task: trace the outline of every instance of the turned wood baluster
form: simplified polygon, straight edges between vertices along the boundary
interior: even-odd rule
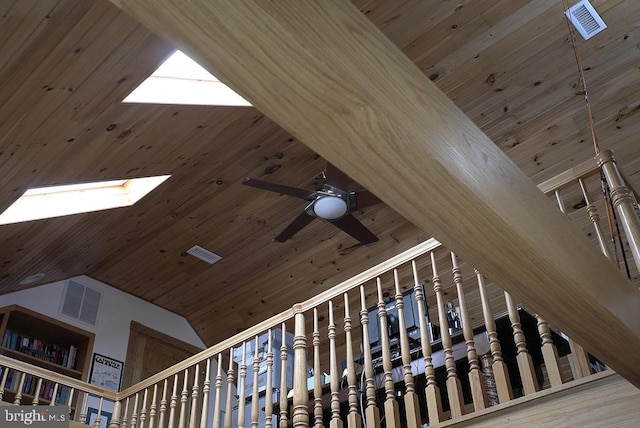
[[[335,340],[336,338],[336,326],[334,322],[334,316],[333,303],[330,299],[328,303],[328,314],[329,318],[328,331],[328,335],[330,350],[330,382],[331,398],[330,403],[331,413],[330,428],[341,428],[343,424],[340,418],[339,385],[341,374],[338,369]]]
[[[51,396],[51,399],[49,405],[51,406],[55,406],[56,404],[57,392],[59,388],[59,383],[55,381],[54,386]],[[0,402],[1,400],[1,393],[0,395]]]
[[[551,386],[558,386],[564,383],[565,381],[559,366],[558,359],[558,352],[551,338],[551,332],[548,323],[538,315],[536,315],[538,331],[542,342],[542,353],[545,365]]]
[[[380,277],[376,278],[377,284],[378,302],[377,302],[380,327],[381,332],[380,336],[382,348],[382,357],[384,376],[385,401],[384,404],[384,415],[387,428],[401,428],[399,406],[395,398],[395,391],[392,373],[392,364],[390,347],[388,329],[388,322],[387,318],[386,305],[383,298],[382,287]]]
[[[344,293],[344,302],[345,306],[344,311],[344,327],[346,342],[347,381],[348,385],[348,399],[349,409],[347,417],[347,424],[349,428],[362,428],[362,419],[358,409],[358,403],[356,379],[354,356],[351,329],[352,331],[352,323],[350,314],[349,297],[347,293]]]
[[[3,370],[2,378],[0,381],[0,400],[1,402],[4,395],[6,382],[9,370],[11,369],[7,368],[6,366]]]
[[[144,392],[143,397],[142,406],[139,417],[139,428],[145,428],[146,419],[147,411],[146,407],[147,403],[148,393],[148,389],[145,389]]]
[[[452,419],[463,415],[463,400],[460,380],[457,376],[456,365],[452,350],[452,343],[448,327],[449,327],[446,315],[444,297],[440,278],[438,272],[434,252],[430,252],[431,259],[433,278],[432,277],[433,287],[436,297],[441,336],[447,376],[446,382],[447,394],[450,406]]]
[[[272,340],[272,332],[270,328],[268,332],[266,360],[267,373],[266,374],[266,382],[265,405],[265,428],[271,428],[273,424],[273,363]]]
[[[138,424],[138,415],[137,410],[138,412],[138,407],[139,393],[136,393],[135,396],[133,409],[131,417],[131,428],[137,428]],[[86,400],[86,395],[85,397],[85,402]]]
[[[196,364],[194,372],[194,382],[192,388],[191,401],[191,405],[188,410],[190,414],[189,423],[189,428],[196,428],[197,420],[197,408],[198,400],[200,389],[199,384],[200,370],[199,364]]]
[[[164,428],[165,426],[166,415],[167,409],[167,405],[168,379],[165,379],[163,383],[163,388],[162,395],[159,408],[158,427]]]
[[[206,428],[208,417],[208,412],[210,401],[211,379],[211,358],[207,358],[206,362],[205,377],[203,385],[203,395],[201,409],[200,428]]]
[[[398,312],[401,358],[403,366],[403,375],[405,387],[404,402],[406,418],[406,423],[408,428],[416,428],[421,427],[421,418],[418,397],[415,391],[415,386],[414,377],[411,368],[411,354],[408,337],[406,329],[406,323],[404,313],[404,303],[402,294],[400,290],[400,286],[398,274],[398,270],[394,269],[393,273],[394,277],[396,307]]]
[[[78,421],[84,424],[86,423],[86,419],[87,405],[89,394],[84,392],[82,397],[83,397],[81,401],[80,410],[79,412],[76,412],[76,421]]]
[[[172,393],[169,405],[170,410],[169,413],[168,428],[174,428],[175,424],[177,404],[177,398],[178,378],[178,374],[174,374]]]
[[[321,374],[322,376],[320,361],[320,338],[318,314],[317,308],[313,308],[313,338],[314,360],[314,428],[324,428],[323,421],[322,392],[322,383]]]
[[[479,362],[479,358],[476,350],[473,330],[468,312],[464,291],[462,274],[455,254],[451,251],[452,269],[453,279],[456,286],[457,293],[464,338],[465,340],[470,370],[468,376],[471,389],[474,410],[478,411],[488,407],[488,402],[486,392],[486,387],[484,377]]]
[[[361,306],[360,315],[362,327],[362,341],[364,364],[366,406],[364,410],[365,414],[365,426],[368,428],[380,428],[380,412],[376,403],[376,395],[375,382],[370,344],[369,330],[368,329],[369,320],[364,289],[364,286],[360,285],[360,294]]]
[[[224,422],[224,428],[232,428],[232,403],[235,378],[235,373],[233,363],[234,352],[234,348],[232,346],[230,349],[229,362],[229,367],[227,373],[227,391],[225,407]]]
[[[215,394],[213,414],[212,428],[220,428],[221,424],[220,415],[220,408],[222,385],[223,381],[222,372],[222,354],[218,352],[217,359],[217,366],[215,386]]]
[[[68,398],[68,400],[66,404],[69,410],[69,414],[73,413],[72,412],[72,403],[74,398],[75,388],[71,388],[70,391]],[[86,408],[85,411],[86,413]]]
[[[281,339],[280,358],[281,362],[280,393],[279,397],[280,399],[280,415],[279,428],[288,428],[288,393],[286,373],[287,371],[287,355],[286,332],[286,327],[285,323],[282,323],[281,333]]]
[[[237,388],[239,398],[238,402],[237,423],[238,427],[244,427],[245,419],[245,382],[247,374],[246,355],[246,342],[243,341],[241,351],[241,363],[239,367],[238,387]]]
[[[412,259],[412,269],[414,281],[414,287],[415,297],[417,302],[422,352],[424,360],[426,385],[425,392],[429,422],[432,425],[442,421],[443,417],[440,391],[436,382],[435,370],[432,361],[432,354],[431,339],[429,336],[425,310],[426,306],[426,296],[422,285],[419,280],[416,262]]]
[[[95,423],[95,425],[97,428],[101,427],[102,415],[102,411],[104,402],[104,398],[100,397]],[[140,425],[143,426],[144,424]]]
[[[516,306],[511,295],[505,291],[505,297],[510,320],[513,331],[513,336],[515,344],[517,348],[517,354],[516,358],[523,387],[524,396],[533,393],[539,390],[539,386],[535,376],[535,372],[531,356],[527,350],[525,337],[521,328],[520,317]]]
[[[185,428],[187,423],[188,403],[189,392],[188,389],[188,373],[189,369],[188,368],[184,370],[183,381],[183,386],[180,399],[180,408],[178,420],[179,421],[178,426],[180,428]]]
[[[156,400],[158,399],[158,384],[156,383],[153,387],[153,394],[151,397],[151,404],[149,407],[149,428],[154,428],[156,425],[156,417],[158,414],[158,408],[156,404]]]
[[[513,394],[511,384],[507,367],[503,359],[501,347],[496,328],[494,315],[490,305],[490,300],[487,291],[483,275],[475,269],[481,301],[484,321],[489,341],[491,356],[491,367],[495,383],[499,403],[505,403],[513,399]]]
[[[38,378],[35,391],[34,393],[34,397],[32,401],[32,405],[34,405],[34,406],[39,404],[39,398],[42,385],[42,378]]]
[[[603,150],[597,154],[596,158],[608,184],[610,191],[611,201],[617,213],[627,238],[627,242],[630,249],[637,268],[640,270],[640,219],[637,214],[633,198],[631,192],[624,181],[617,166],[614,154],[611,150]]]
[[[600,248],[602,252],[608,259],[613,260],[610,250],[601,228],[600,223],[600,218],[595,205],[591,201],[586,187],[583,179],[579,177],[579,184],[581,188],[586,205],[586,209],[590,219],[593,225]]]
[[[121,401],[117,399],[114,403],[113,411],[112,412],[112,416],[109,423],[108,428],[119,428],[121,427],[120,423],[121,413]],[[152,428],[156,427],[152,425]]]
[[[591,375],[591,369],[589,356],[582,346],[576,343],[570,338],[568,340],[571,352],[569,356],[569,360],[571,367],[572,374],[574,379],[577,379]],[[555,195],[560,209],[563,214],[567,214],[564,202],[559,192],[555,190]]]
[[[128,428],[128,424],[129,418],[128,420],[129,412],[129,407],[130,397],[127,397],[125,404],[124,412],[121,419],[121,423],[120,428]],[[164,428],[164,425],[160,425],[160,427]]]
[[[307,344],[305,324],[305,316],[300,310],[296,310],[294,318],[295,324],[295,331],[293,347],[294,356],[293,388],[294,390],[292,416],[293,427],[300,427],[309,428],[309,415],[308,402],[309,398],[307,382]]]
[[[251,428],[258,428],[259,412],[259,394],[258,385],[260,364],[259,355],[259,338],[257,335],[255,338],[255,345],[253,361],[252,365],[253,373],[252,395],[251,404]]]
[[[22,400],[22,391],[24,386],[26,375],[25,373],[21,373],[20,376],[16,394],[14,398],[13,404],[18,405],[20,405]]]

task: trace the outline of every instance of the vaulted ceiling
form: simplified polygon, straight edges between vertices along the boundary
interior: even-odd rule
[[[317,220],[283,244],[271,240],[304,209],[304,201],[243,186],[244,176],[310,189],[317,188],[326,161],[254,108],[121,104],[121,100],[160,65],[175,48],[105,0],[1,0],[0,5],[0,210],[4,210],[28,188],[55,184],[171,174],[171,178],[133,207],[0,226],[0,292],[4,294],[27,287],[19,282],[32,274],[44,273],[41,284],[84,274],[185,316],[208,345],[264,319],[430,237],[383,203],[354,213],[381,241],[366,247],[328,223]],[[398,2],[361,0],[353,3],[488,135],[536,184],[594,156],[585,103],[561,0],[413,1]],[[587,41],[576,39],[585,71],[600,147],[614,150],[627,177],[639,187],[640,147],[634,139],[640,129],[637,117],[640,106],[640,4],[633,1],[591,1],[609,28]],[[196,244],[223,256],[213,267],[185,253]]]

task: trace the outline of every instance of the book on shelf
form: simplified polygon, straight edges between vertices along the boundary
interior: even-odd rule
[[[2,346],[9,349],[17,351],[24,354],[32,356],[38,359],[52,363],[71,369],[75,369],[78,348],[73,345],[67,348],[54,344],[44,342],[38,339],[21,335],[15,331],[6,330],[2,342]]]

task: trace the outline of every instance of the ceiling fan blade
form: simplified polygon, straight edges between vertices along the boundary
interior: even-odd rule
[[[358,220],[352,214],[348,214],[337,220],[331,222],[336,226],[356,239],[365,245],[371,244],[378,241],[378,238]]]
[[[279,242],[284,242],[286,241],[311,222],[315,217],[311,216],[305,212],[304,212],[297,217],[281,232],[273,240]]]
[[[326,184],[339,189],[346,191],[348,186],[349,180],[348,176],[341,171],[332,164],[327,162],[325,175],[326,179]]]
[[[355,201],[356,199],[355,209],[362,209],[382,202],[381,200],[368,190],[364,190],[355,192]]]
[[[243,181],[242,184],[261,189],[273,192],[287,195],[296,197],[307,200],[312,200],[315,192],[304,189],[283,185],[272,183],[246,177]]]

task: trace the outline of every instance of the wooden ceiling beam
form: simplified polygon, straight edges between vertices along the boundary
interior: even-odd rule
[[[571,224],[517,167],[433,83],[349,2],[197,0],[182,3],[169,0],[111,0],[153,31],[169,39],[253,103],[260,110],[419,227],[430,233],[520,300],[567,333],[635,385],[640,388],[640,293]]]

